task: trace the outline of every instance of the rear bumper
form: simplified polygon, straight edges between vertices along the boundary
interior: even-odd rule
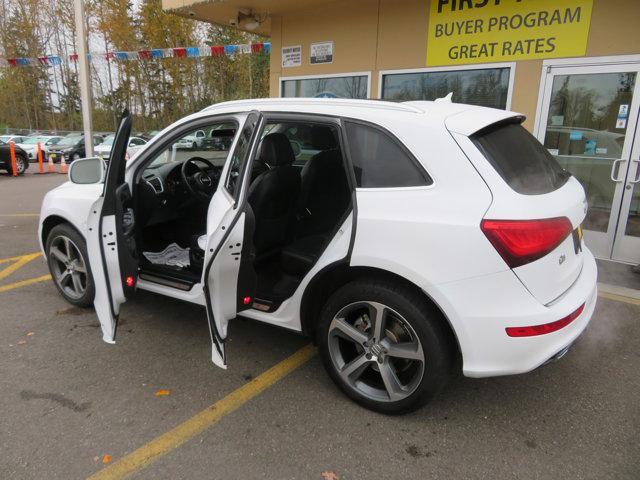
[[[457,335],[463,358],[463,373],[470,377],[484,377],[528,372],[551,360],[573,343],[588,325],[594,311],[597,297],[597,268],[593,255],[585,247],[582,271],[572,286],[564,294],[549,305],[543,305],[533,297],[510,270],[491,275],[440,286],[441,299],[436,299],[447,312],[447,306],[451,306],[454,312],[448,315]],[[545,324],[564,318],[583,304],[584,308],[581,314],[569,324],[560,330],[547,334],[529,337],[508,337],[504,328]]]

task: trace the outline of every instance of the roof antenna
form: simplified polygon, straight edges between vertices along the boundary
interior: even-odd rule
[[[453,92],[449,92],[445,97],[438,98],[433,102],[441,102],[452,103],[452,100]]]

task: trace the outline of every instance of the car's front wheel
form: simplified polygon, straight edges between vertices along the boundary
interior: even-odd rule
[[[353,400],[369,409],[388,414],[397,414],[409,412],[427,403],[441,388],[449,377],[454,359],[450,338],[443,325],[439,312],[418,293],[408,288],[388,282],[354,281],[342,287],[329,298],[321,313],[317,342],[324,365],[334,382]]]
[[[26,158],[21,155],[16,155],[16,175],[20,175],[24,174],[27,168],[28,162]]]
[[[81,307],[90,307],[93,303],[95,292],[94,284],[89,264],[85,241],[79,233],[69,225],[61,224],[54,227],[49,234],[46,243],[46,252],[48,265],[54,283],[61,294],[69,303]]]

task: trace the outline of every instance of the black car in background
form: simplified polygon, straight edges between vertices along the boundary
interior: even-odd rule
[[[0,140],[0,170],[5,170],[11,174],[13,174],[10,153],[10,145]],[[17,172],[19,175],[24,173],[29,166],[28,155],[23,149],[15,145],[16,167]]]
[[[66,162],[69,163],[75,160],[86,157],[84,135],[80,133],[68,135],[60,140],[57,144],[50,147],[49,150],[49,156],[53,156],[53,160],[55,163],[59,163],[62,155],[64,155]],[[98,145],[103,141],[103,137],[98,135],[94,135],[93,138],[94,145]]]

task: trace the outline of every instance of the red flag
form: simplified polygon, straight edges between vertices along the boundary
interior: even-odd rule
[[[173,48],[173,53],[174,57],[186,57],[187,55],[187,53],[186,48]]]
[[[76,53],[69,55],[69,57],[70,61],[77,62],[79,57],[77,53]]]
[[[15,58],[8,58],[7,61],[11,67],[17,67],[17,59]]]
[[[224,56],[224,46],[218,45],[220,46],[211,46],[211,55],[214,56]]]
[[[47,56],[42,56],[44,57],[38,57],[38,60],[40,64],[44,65],[48,65],[49,61]]]
[[[254,53],[259,53],[263,51],[264,49],[264,43],[255,43],[251,44],[251,52]]]
[[[152,58],[151,51],[149,50],[142,50],[138,51],[138,57],[142,60],[147,60]]]

